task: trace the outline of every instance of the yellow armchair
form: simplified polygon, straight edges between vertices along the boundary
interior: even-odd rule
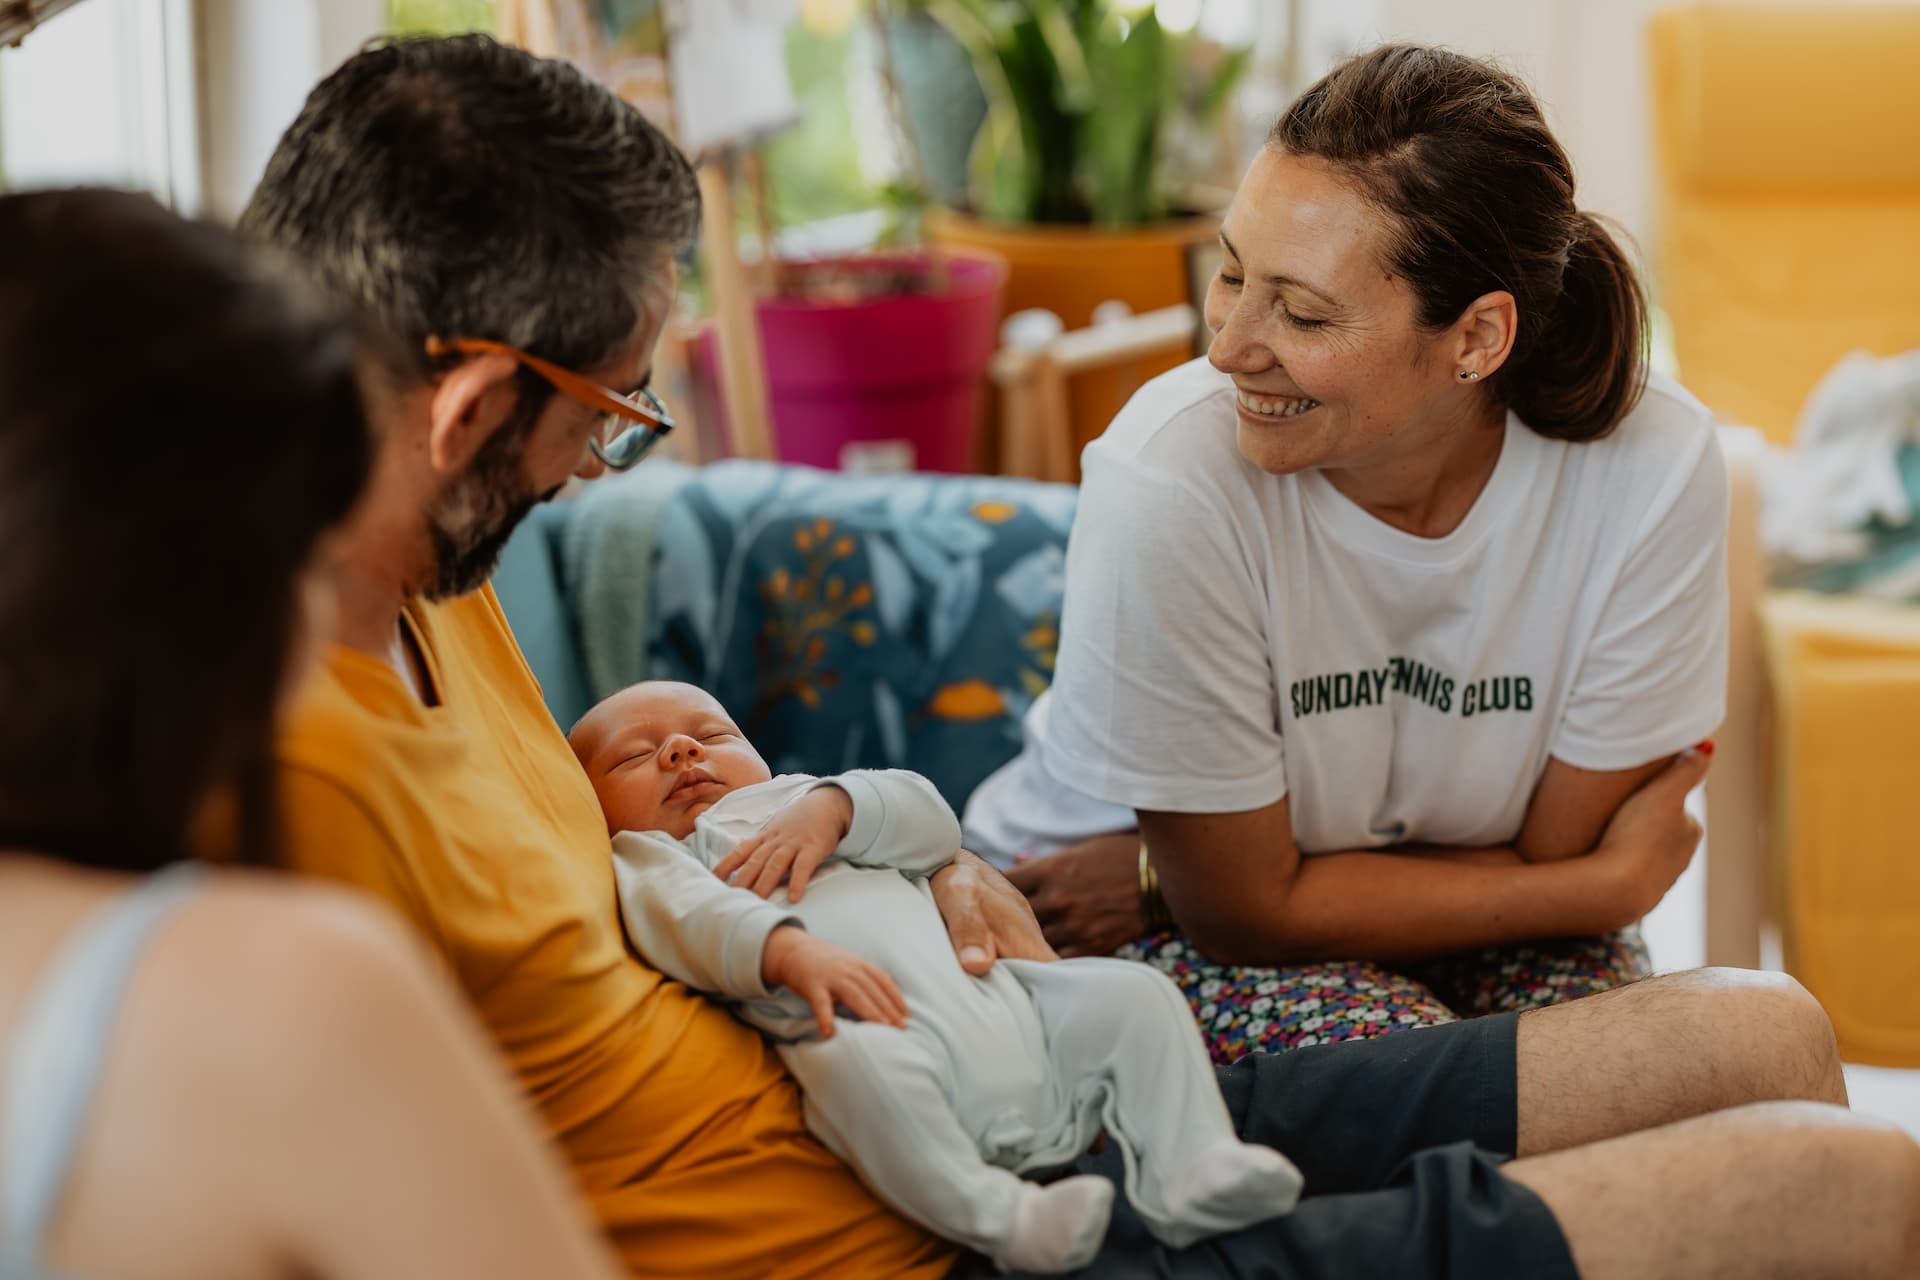
[[[1773,672],[1775,761],[1774,844],[1784,912],[1781,922],[1787,966],[1824,1002],[1848,1060],[1893,1066],[1920,1065],[1920,822],[1920,610],[1797,594],[1776,594],[1762,605],[1769,664]]]
[[[1883,356],[1920,346],[1920,3],[1792,4],[1696,4],[1655,14],[1649,29],[1660,182],[1657,272],[1683,380],[1725,420],[1757,425],[1774,444],[1788,444],[1805,395],[1843,355],[1860,348]],[[1788,966],[1826,1005],[1850,1061],[1920,1066],[1920,611],[1760,592],[1751,453],[1729,450],[1735,466],[1734,609],[1729,721],[1708,795],[1709,961],[1754,964],[1766,887],[1771,880]]]
[[[1725,420],[1758,426],[1773,443],[1787,444],[1806,393],[1844,354],[1860,348],[1883,356],[1920,346],[1920,4],[1709,4],[1665,10],[1652,18],[1652,71],[1660,184],[1657,272],[1683,378]]]

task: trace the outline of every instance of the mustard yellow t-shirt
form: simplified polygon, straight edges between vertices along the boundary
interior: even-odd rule
[[[630,950],[619,922],[609,841],[593,791],[553,721],[490,589],[451,602],[410,605],[406,617],[423,652],[439,705],[423,707],[393,670],[364,654],[338,647],[300,695],[279,747],[289,863],[301,870],[354,884],[396,904],[443,955],[563,1148],[595,1210],[634,1274],[701,1276],[937,1276],[951,1267],[956,1251],[884,1207],[804,1129],[799,1092],[759,1036],[712,1003],[649,967]]]

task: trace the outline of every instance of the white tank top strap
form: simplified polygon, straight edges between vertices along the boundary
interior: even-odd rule
[[[26,1003],[0,1062],[0,1280],[41,1280],[48,1275],[40,1256],[46,1230],[59,1204],[115,1034],[124,996],[152,934],[204,879],[199,864],[178,863],[151,875],[83,923],[61,946]]]

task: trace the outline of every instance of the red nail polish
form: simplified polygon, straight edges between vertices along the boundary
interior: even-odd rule
[[[1702,754],[1710,758],[1713,756],[1715,749],[1715,742],[1711,739],[1707,739],[1698,744],[1696,749]]]

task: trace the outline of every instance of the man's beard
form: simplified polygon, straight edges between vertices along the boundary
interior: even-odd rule
[[[434,578],[424,593],[428,599],[443,599],[468,594],[484,584],[496,568],[508,537],[535,505],[555,495],[558,487],[544,494],[529,493],[525,473],[525,453],[538,414],[503,424],[479,451],[467,469],[449,483],[428,522],[435,557]]]

